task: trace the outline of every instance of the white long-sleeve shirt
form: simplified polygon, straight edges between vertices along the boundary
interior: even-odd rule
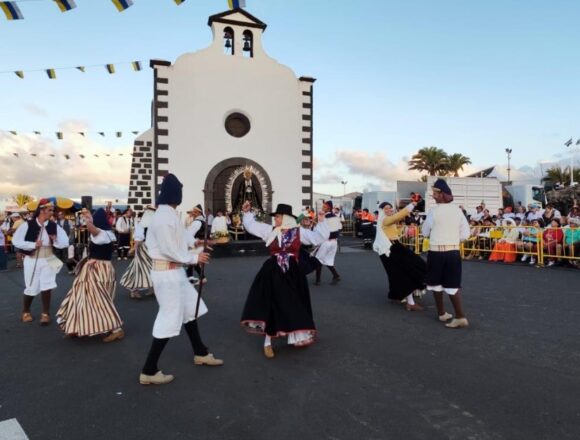
[[[111,243],[116,241],[116,237],[113,231],[111,230],[107,230],[107,231],[98,229],[100,230],[99,231],[97,235],[92,235],[91,233],[90,239],[94,244],[98,245],[102,245]]]
[[[40,238],[42,241],[42,246],[46,247],[53,246],[59,249],[63,249],[69,246],[69,239],[65,231],[57,224],[57,233],[56,240],[51,243],[50,238],[46,230],[47,221],[45,221]],[[36,245],[35,241],[25,241],[25,238],[28,231],[28,223],[25,222],[15,231],[12,242],[15,247],[26,251],[30,251],[35,249]]]
[[[318,246],[328,239],[330,231],[325,221],[318,223],[314,229],[315,230],[310,230],[300,227],[300,239],[302,244]],[[272,225],[256,221],[253,213],[243,213],[243,225],[246,231],[252,235],[262,238],[266,242],[271,235],[274,228]]]
[[[228,232],[227,220],[226,217],[222,216],[218,216],[213,219],[212,227],[211,225],[211,230],[212,234],[216,233],[217,232]]]
[[[190,242],[187,231],[181,222],[177,211],[168,205],[160,205],[156,211],[147,232],[146,243],[151,258],[185,264],[189,265],[198,263],[198,255],[188,251],[188,243]]]
[[[129,219],[124,216],[120,216],[117,220],[115,224],[115,228],[118,233],[125,233],[125,234],[130,232],[130,225],[131,227],[130,219]]]
[[[145,239],[145,230],[141,224],[137,223],[134,228],[134,232],[133,239],[135,241],[143,242]]]

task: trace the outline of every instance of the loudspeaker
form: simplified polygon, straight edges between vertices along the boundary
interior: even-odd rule
[[[82,196],[81,199],[81,205],[82,207],[87,209],[90,211],[92,211],[93,202],[92,201],[92,196]]]

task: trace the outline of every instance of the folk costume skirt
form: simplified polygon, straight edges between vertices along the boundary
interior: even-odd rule
[[[312,310],[309,290],[306,276],[294,258],[290,258],[288,271],[283,272],[277,262],[276,256],[272,256],[265,262],[252,283],[242,314],[241,324],[249,333],[265,334],[272,337],[289,336],[288,342],[297,345],[308,345],[314,342],[314,337],[316,333]]]
[[[418,255],[397,241],[392,243],[389,256],[383,255],[379,255],[388,277],[389,285],[388,299],[400,301],[418,289],[424,289],[426,285],[425,282],[427,267],[425,261]]]
[[[137,247],[133,261],[129,265],[126,271],[121,278],[120,283],[122,286],[130,290],[143,289],[150,289],[153,285],[151,280],[152,260],[149,254],[145,243],[142,243]]]
[[[80,272],[74,281],[71,289],[66,295],[57,313],[57,322],[63,331],[67,334],[79,336],[91,336],[109,332],[122,327],[123,323],[113,303],[116,285],[114,268],[110,261],[89,259],[83,266]]]

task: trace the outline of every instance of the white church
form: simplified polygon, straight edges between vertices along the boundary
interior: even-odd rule
[[[215,212],[219,209],[236,212],[244,197],[249,197],[265,212],[270,212],[279,203],[292,204],[294,213],[299,213],[302,207],[312,205],[313,161],[313,77],[297,77],[290,68],[280,64],[265,52],[262,45],[262,37],[267,25],[244,10],[234,9],[209,17],[208,24],[213,32],[213,43],[207,48],[180,56],[175,62],[151,60],[150,65],[153,70],[154,92],[152,107],[152,127],[137,137],[134,143],[128,199],[128,205],[137,211],[154,202],[163,176],[170,171],[184,183],[183,212],[199,203]]]

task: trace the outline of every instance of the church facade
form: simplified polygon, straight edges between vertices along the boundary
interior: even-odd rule
[[[185,184],[182,208],[189,209],[199,203],[215,212],[220,209],[236,212],[245,198],[251,200],[254,205],[265,212],[271,212],[279,202],[291,204],[296,213],[305,205],[312,206],[313,153],[313,77],[297,77],[292,70],[268,56],[262,47],[262,37],[267,25],[241,8],[210,16],[208,22],[213,34],[213,42],[208,48],[180,56],[174,63],[154,59],[149,63],[153,70],[154,90],[152,109],[152,127],[135,139],[128,197],[128,205],[140,212],[147,204],[153,204],[164,175],[171,171]]]

